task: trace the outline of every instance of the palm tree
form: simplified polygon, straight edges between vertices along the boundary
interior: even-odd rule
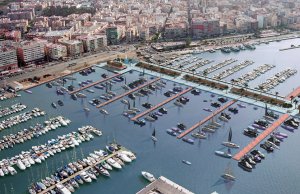
[[[204,70],[203,73],[204,78],[206,79],[206,78],[208,74],[207,70]]]
[[[292,101],[294,98],[294,96],[290,96],[291,104],[292,102]]]
[[[296,100],[295,98],[293,101],[295,105],[295,109],[296,109],[298,102],[297,98]]]
[[[230,81],[232,85],[232,88],[235,81],[235,79],[231,79]]]
[[[191,72],[192,70],[193,77],[194,79],[194,74],[196,70],[197,69],[192,69]]]

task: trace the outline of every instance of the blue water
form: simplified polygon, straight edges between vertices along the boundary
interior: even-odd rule
[[[96,93],[83,92],[89,97],[83,100],[74,101],[67,95],[58,97],[55,92],[55,88],[49,89],[44,85],[32,89],[33,94],[22,93],[22,97],[0,102],[2,107],[18,102],[28,105],[27,111],[34,107],[39,107],[47,112],[47,117],[39,118],[0,132],[1,136],[20,130],[36,123],[46,120],[50,117],[61,115],[72,120],[70,127],[57,129],[38,138],[16,146],[12,149],[0,151],[0,158],[5,158],[13,156],[24,150],[28,150],[31,146],[41,144],[48,140],[57,136],[71,132],[84,125],[92,125],[103,130],[103,137],[97,137],[92,141],[83,143],[77,148],[57,154],[39,165],[35,165],[23,172],[19,171],[16,176],[9,176],[0,178],[0,193],[13,193],[18,194],[27,193],[27,187],[32,181],[36,181],[47,176],[61,166],[73,160],[81,158],[96,149],[103,149],[107,143],[114,139],[119,143],[137,154],[137,160],[119,171],[115,170],[111,173],[111,178],[107,179],[102,177],[95,182],[80,187],[75,193],[81,194],[88,193],[94,194],[98,193],[115,194],[133,194],[148,184],[139,173],[143,170],[153,173],[157,177],[162,175],[198,194],[214,192],[237,194],[243,193],[250,194],[256,193],[265,194],[271,193],[276,194],[290,194],[299,193],[300,187],[296,180],[300,180],[300,167],[298,163],[300,157],[296,148],[299,146],[299,132],[292,133],[279,129],[288,134],[289,138],[281,144],[281,149],[267,155],[266,159],[250,173],[239,168],[236,161],[215,156],[213,151],[225,149],[220,143],[227,139],[229,126],[233,128],[233,141],[244,147],[252,140],[242,134],[243,129],[249,125],[256,119],[261,118],[264,113],[264,109],[253,110],[254,105],[247,105],[247,108],[239,108],[239,113],[235,115],[216,132],[210,135],[207,140],[197,140],[193,146],[167,134],[166,129],[174,126],[179,122],[183,122],[189,127],[206,117],[209,113],[202,110],[204,108],[212,108],[209,103],[216,101],[218,96],[211,97],[211,93],[202,91],[201,95],[195,96],[189,93],[185,94],[191,101],[182,108],[178,108],[171,102],[163,106],[168,110],[168,114],[161,117],[154,123],[148,123],[143,127],[138,126],[122,115],[125,105],[118,101],[104,107],[111,114],[107,116],[102,115],[96,108],[91,106],[88,101],[97,96],[99,97],[105,91],[94,89]],[[142,103],[147,102],[155,105],[167,98],[162,94],[174,86],[174,82],[166,80],[167,84],[166,88],[147,97],[141,97],[136,100],[136,106],[143,111]],[[101,79],[101,73],[113,74],[103,69],[96,67],[96,72],[87,77],[76,74],[77,80],[73,82],[76,87],[78,82],[90,79],[97,80]],[[219,177],[230,164],[237,179],[234,183],[225,183]],[[127,83],[139,77],[139,72],[125,73]],[[65,106],[53,109],[50,104],[59,99],[63,99]],[[119,94],[125,92],[121,87],[122,83],[113,84],[112,90]],[[154,145],[150,137],[153,129],[156,128],[158,142]],[[91,110],[87,115],[83,110],[83,106],[88,106]],[[189,166],[182,163],[183,158],[193,164]],[[255,52],[272,44],[258,46]],[[233,155],[239,150],[232,150]],[[221,55],[219,52],[212,55]],[[248,52],[244,50],[241,55]],[[144,76],[150,80],[149,75]]]
[[[238,61],[209,74],[208,77],[211,77],[216,74],[222,71],[238,64],[246,60],[250,60],[255,63],[239,71],[234,74],[223,79],[222,81],[230,82],[231,79],[235,79],[251,71],[257,67],[266,64],[272,64],[276,66],[269,71],[253,80],[249,82],[249,87],[254,88],[261,83],[265,81],[270,77],[283,70],[289,68],[295,69],[299,72],[293,76],[288,79],[283,83],[270,90],[268,93],[275,94],[275,92],[279,92],[279,96],[285,96],[291,92],[300,85],[298,81],[300,76],[299,53],[299,49],[294,49],[282,51],[278,49],[289,48],[291,44],[298,45],[300,44],[300,39],[292,39],[279,42],[272,42],[268,44],[263,44],[257,45],[255,50],[246,50],[238,52],[224,53],[217,51],[214,53],[205,52],[196,56],[206,59],[215,61],[196,70],[197,72],[202,71],[206,68],[214,64],[220,63],[226,59],[232,58]]]

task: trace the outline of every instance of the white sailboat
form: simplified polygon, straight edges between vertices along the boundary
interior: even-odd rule
[[[152,136],[151,137],[154,142],[157,142],[159,140],[156,138],[156,134],[155,127],[152,133]]]
[[[227,181],[235,181],[236,177],[234,176],[230,167],[229,165],[225,170],[224,174],[221,175],[222,178]]]
[[[231,142],[232,138],[232,129],[230,128],[228,137],[228,141],[226,141],[222,142],[222,146],[223,145],[230,148],[240,148],[238,147],[240,146],[235,143]]]

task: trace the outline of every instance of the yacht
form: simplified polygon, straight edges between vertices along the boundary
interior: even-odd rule
[[[233,156],[227,152],[221,151],[215,151],[215,154],[219,156],[227,158],[231,158]]]
[[[141,172],[141,173],[144,178],[150,182],[154,182],[156,179],[151,173],[144,171]]]
[[[84,181],[88,183],[92,182],[92,180],[90,176],[84,171],[80,173],[80,176]]]
[[[63,184],[59,183],[55,185],[57,186],[56,187],[59,191],[60,192],[63,194],[71,194],[71,193]]]
[[[123,167],[113,159],[111,158],[110,158],[106,160],[107,163],[113,167],[117,169],[121,169]]]

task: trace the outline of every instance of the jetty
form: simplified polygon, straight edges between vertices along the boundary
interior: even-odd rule
[[[130,120],[134,121],[143,116],[160,107],[171,101],[184,94],[192,90],[194,88],[190,87],[186,89],[179,93],[178,93],[175,95],[167,99],[160,103],[145,111],[137,115]]]
[[[227,108],[236,102],[237,102],[237,100],[233,100],[229,102],[223,106],[218,109],[210,115],[205,118],[188,129],[183,132],[176,137],[179,139],[185,136],[191,132],[198,127],[202,125],[218,114],[220,113]]]
[[[284,114],[277,120],[273,123],[257,137],[252,141],[245,147],[232,158],[238,161],[246,154],[250,151],[256,146],[264,139],[269,135],[287,119],[290,115],[288,114]]]
[[[295,97],[294,98],[298,96],[299,94],[300,96],[300,86],[298,87],[285,97],[286,100],[291,100],[291,97]]]
[[[116,155],[122,151],[126,150],[128,150],[123,147],[121,147],[121,149],[113,153],[98,161],[95,164],[88,166],[82,170],[78,171],[72,175],[68,177],[57,183],[56,184],[60,183],[62,184],[69,181],[71,179],[73,179],[78,175],[84,171],[86,171],[103,162],[104,161],[105,161],[110,158]],[[45,194],[49,192],[49,191],[54,189],[57,186],[53,185],[49,187],[41,192],[38,193],[41,194]]]
[[[115,74],[111,76],[101,80],[94,82],[91,83],[83,87],[81,87],[73,91],[70,91],[69,94],[71,95],[78,92],[90,87],[91,87],[98,84],[109,80],[116,77],[122,75],[118,73],[119,74]]]
[[[300,45],[296,46],[293,46],[286,48],[279,49],[279,51],[291,50],[292,49],[300,48]]]
[[[125,96],[126,96],[140,89],[156,82],[160,80],[162,78],[157,78],[151,81],[141,85],[135,88],[124,93],[109,100],[102,103],[97,106],[96,107],[96,108],[100,108],[117,100],[124,97]]]

